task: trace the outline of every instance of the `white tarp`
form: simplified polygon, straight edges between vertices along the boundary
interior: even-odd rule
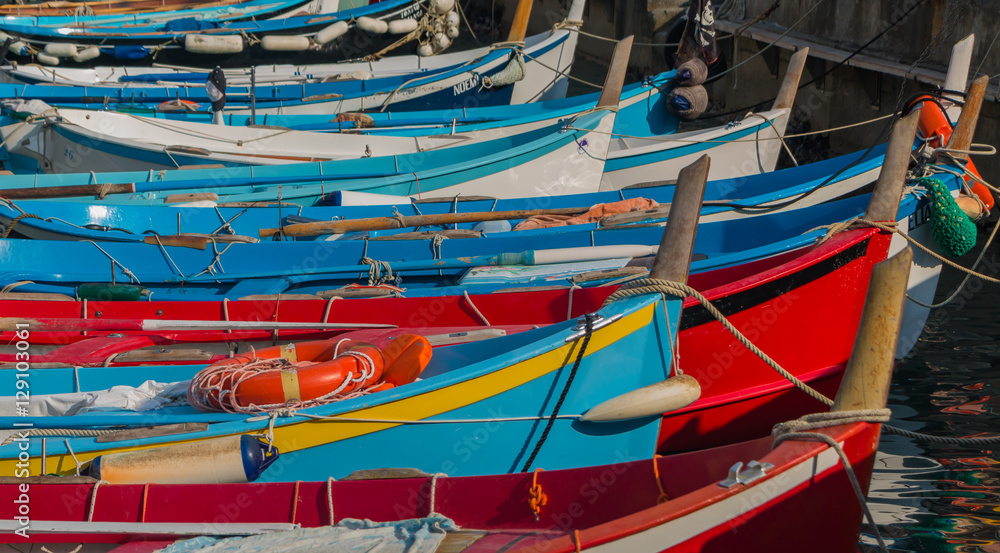
[[[137,387],[125,386],[116,386],[106,390],[70,393],[39,395],[32,395],[28,416],[40,417],[49,416],[69,416],[87,412],[100,411],[145,411],[158,409],[170,405],[179,405],[186,404],[186,392],[190,381],[161,383],[149,380]],[[24,416],[16,412],[15,398],[9,397],[4,401],[0,401],[0,416]]]
[[[270,553],[366,553],[376,551],[380,553],[434,553],[444,538],[447,531],[459,530],[455,523],[446,517],[434,516],[421,519],[412,519],[394,522],[374,522],[369,520],[345,519],[333,526],[270,533],[246,537],[218,538],[202,537],[176,542],[158,553]]]

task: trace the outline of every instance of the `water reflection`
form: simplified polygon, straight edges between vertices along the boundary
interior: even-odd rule
[[[941,444],[920,444],[893,436],[884,436],[868,500],[876,522],[892,552],[943,552],[1000,553],[1000,456],[993,449],[980,449]],[[895,426],[936,435],[957,437],[1000,436],[1000,401],[995,390],[1000,380],[1000,297],[996,285],[969,286],[978,293],[962,293],[956,302],[933,311],[923,335],[911,355],[898,366],[889,400]],[[946,298],[962,279],[956,271],[945,270],[939,288],[938,301]],[[871,533],[863,533],[860,551],[878,551]],[[993,245],[986,259],[1000,255],[1000,245]],[[966,267],[974,261],[974,253],[959,261]]]

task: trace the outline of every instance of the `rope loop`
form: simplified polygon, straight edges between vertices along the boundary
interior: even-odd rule
[[[891,412],[888,408],[844,411],[836,411],[807,415],[796,420],[776,425],[772,431],[775,437],[774,447],[787,440],[818,441],[824,443],[838,455],[865,516],[879,545],[881,551],[888,553],[887,547],[880,533],[866,502],[866,498],[851,464],[841,445],[831,435],[815,432],[820,429],[843,424],[851,424],[860,422],[877,423],[886,423],[890,418]]]
[[[548,500],[547,496],[538,482],[538,473],[545,470],[541,468],[537,468],[533,471],[532,484],[529,490],[529,505],[536,521],[538,521],[540,513],[542,507],[547,504]]]
[[[669,500],[669,496],[664,489],[659,471],[658,460],[661,456],[655,454],[652,463],[655,482],[658,488],[659,492],[656,502],[657,505],[661,504]]]

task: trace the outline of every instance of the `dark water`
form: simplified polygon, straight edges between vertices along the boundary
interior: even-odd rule
[[[1000,452],[988,449],[917,443],[900,437],[884,435],[868,501],[878,526],[891,551],[1000,553]],[[1000,286],[973,277],[954,301],[932,312],[919,344],[897,367],[889,401],[895,426],[935,435],[958,437],[1000,436],[1000,397],[996,397],[1000,378]],[[943,272],[936,301],[942,301],[958,287],[965,275],[947,267]],[[993,243],[987,250],[980,271],[987,276],[1000,276],[1000,243]],[[961,265],[971,266],[979,249],[960,260]],[[875,544],[869,533],[863,536],[863,544]],[[865,545],[863,551],[877,551],[876,547]],[[980,232],[981,244],[989,234]]]

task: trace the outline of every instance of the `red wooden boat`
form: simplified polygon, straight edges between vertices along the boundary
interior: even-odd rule
[[[111,485],[71,478],[6,479],[0,489],[0,523],[8,533],[28,525],[13,541],[123,544],[122,552],[152,551],[191,535],[244,535],[332,525],[350,518],[389,522],[432,516],[447,517],[460,527],[442,537],[449,550],[470,552],[527,551],[772,551],[777,528],[784,543],[809,543],[812,551],[844,552],[855,549],[863,509],[849,478],[856,477],[863,495],[868,488],[884,412],[870,413],[885,406],[911,254],[909,250],[876,268],[856,349],[833,409],[842,417],[821,428],[788,427],[787,439],[779,443],[770,437],[639,461],[574,469],[474,477],[419,476],[404,470],[373,471],[342,481],[253,484],[179,485]],[[819,434],[839,446],[853,469],[849,471],[829,444],[817,440]],[[868,422],[849,421],[865,412],[876,416]],[[30,516],[18,513],[19,504],[30,504]]]
[[[17,483],[0,484],[0,517],[9,541],[89,543],[123,543],[144,540],[149,548],[123,547],[122,551],[152,551],[178,538],[214,532],[220,535],[250,533],[262,528],[316,527],[331,524],[328,498],[332,493],[335,522],[350,518],[384,521],[428,516],[431,485],[435,491],[434,511],[453,519],[461,528],[490,530],[468,533],[479,539],[464,551],[531,551],[570,552],[578,549],[620,551],[771,551],[778,527],[785,543],[809,543],[810,551],[852,552],[861,516],[859,504],[835,453],[817,442],[785,442],[772,451],[770,437],[716,448],[609,466],[493,476],[287,483],[196,485],[99,485],[80,477],[61,478],[67,484],[29,481],[30,527],[27,540],[8,534],[17,529]],[[821,431],[842,443],[857,476],[867,490],[880,426],[858,422]],[[759,481],[727,488],[720,486],[732,464],[752,460],[773,465]],[[533,481],[548,498],[535,522],[530,503]],[[657,476],[669,501],[658,505]]]

